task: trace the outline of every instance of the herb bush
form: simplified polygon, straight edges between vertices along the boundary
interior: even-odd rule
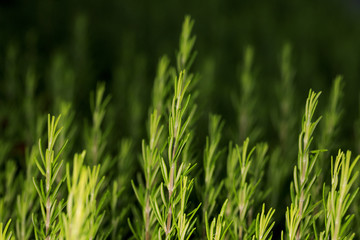
[[[204,65],[205,75],[196,69],[197,49],[193,18],[185,16],[175,57],[164,55],[159,59],[152,84],[144,83],[145,61],[140,55],[131,71],[121,66],[114,71],[112,81],[99,81],[93,90],[85,83],[94,76],[85,47],[86,16],[80,15],[75,22],[74,56],[77,64],[71,65],[63,51],[56,52],[50,61],[45,86],[32,54],[25,63],[21,63],[17,47],[10,44],[4,55],[3,86],[4,99],[0,108],[1,131],[0,140],[0,239],[248,239],[356,239],[360,233],[358,182],[359,156],[343,148],[346,144],[338,141],[344,119],[345,81],[341,76],[336,76],[326,99],[320,91],[304,90],[298,100],[294,80],[296,73],[292,55],[293,49],[289,43],[283,45],[278,69],[279,79],[273,88],[267,88],[274,100],[267,103],[265,115],[263,98],[259,94],[259,77],[255,60],[258,56],[254,47],[247,45],[239,65],[236,89],[226,96],[232,101],[230,124],[226,122],[224,116],[212,112],[210,105],[216,102],[217,90],[211,81],[211,61]],[[359,143],[360,118],[354,121],[353,146]],[[273,133],[268,135],[270,121]],[[17,78],[25,79],[19,85]]]

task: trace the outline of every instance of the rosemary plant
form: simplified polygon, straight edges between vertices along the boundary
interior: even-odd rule
[[[157,72],[154,82],[152,98],[152,107],[157,110],[158,114],[161,116],[164,114],[166,106],[166,100],[168,96],[167,96],[170,90],[169,87],[169,80],[170,74],[169,65],[170,61],[167,56],[163,56],[158,63]]]
[[[122,238],[128,234],[129,229],[126,223],[127,218],[130,210],[133,206],[129,203],[134,201],[133,191],[131,188],[131,178],[134,172],[134,158],[133,154],[134,150],[133,141],[129,139],[122,139],[120,143],[118,155],[116,159],[117,163],[118,174],[112,175],[108,172],[107,176],[110,177],[115,178],[112,185],[112,192],[110,201],[111,217],[111,223],[107,231],[111,232],[111,239],[117,239]]]
[[[70,174],[70,168],[68,163],[67,166],[67,184],[69,192],[66,209],[67,213],[62,213],[60,239],[67,239],[71,240],[80,239],[101,239],[101,234],[97,234],[105,213],[101,211],[106,195],[104,195],[97,203],[98,193],[104,179],[105,178],[99,179],[100,166],[95,166],[92,168],[86,168],[83,164],[85,156],[85,150],[80,154],[75,154],[72,174]]]
[[[184,82],[188,82],[187,81],[186,79],[190,72],[190,69],[195,59],[197,54],[193,49],[195,44],[196,38],[195,36],[192,36],[192,31],[194,24],[194,20],[192,20],[190,16],[185,16],[184,23],[183,21],[181,36],[180,34],[179,49],[177,55],[177,70],[179,74],[182,70],[186,70],[183,72],[184,78]],[[194,81],[193,84],[195,83]]]
[[[82,167],[85,156],[85,151],[81,154],[75,154],[74,159],[73,169],[73,173],[71,175],[68,163],[66,168],[67,182],[69,194],[67,201],[67,205],[66,208],[67,214],[62,213],[61,217],[62,223],[62,227],[60,237],[60,239],[90,239],[90,226],[89,222],[90,213],[90,209],[88,205],[88,197],[90,194],[90,190],[87,185],[88,177],[88,173],[86,168]]]
[[[222,180],[219,184],[215,184],[216,174],[215,170],[218,165],[217,162],[222,152],[218,150],[221,138],[221,134],[224,124],[219,115],[210,115],[209,120],[209,135],[206,139],[206,145],[204,151],[203,161],[204,173],[204,187],[201,191],[203,194],[202,198],[203,204],[202,208],[203,210],[203,223],[207,223],[209,221],[205,215],[212,216],[213,211],[215,207],[218,196],[222,188],[223,182]]]
[[[260,240],[267,239],[271,240],[272,238],[271,233],[271,229],[274,227],[275,223],[276,222],[271,222],[271,219],[274,214],[275,210],[271,208],[269,210],[267,214],[265,212],[265,204],[263,204],[261,215],[260,212],[257,216],[256,221],[256,225],[255,229],[256,234],[254,235],[252,239],[255,240]]]
[[[55,153],[54,147],[61,130],[57,128],[59,123],[60,117],[56,118],[53,116],[48,115],[48,143],[44,156],[42,148],[41,139],[39,141],[39,149],[41,162],[35,157],[35,162],[40,172],[44,179],[37,181],[34,177],[33,179],[34,185],[39,195],[42,219],[38,220],[34,215],[33,220],[36,239],[44,239],[49,240],[57,238],[60,230],[59,216],[60,216],[63,206],[63,200],[57,200],[57,194],[63,181],[63,179],[56,185],[54,184],[58,174],[62,166],[63,162],[60,158],[60,156],[66,145],[66,141],[59,151]]]
[[[320,111],[325,118],[315,118],[320,93],[309,91],[302,120],[298,119],[297,95],[307,84],[303,80],[302,71],[296,75],[290,43],[283,46],[279,63],[274,62],[265,66],[256,66],[273,54],[262,53],[254,64],[255,48],[246,47],[237,77],[223,74],[228,64],[218,66],[218,55],[204,53],[199,64],[194,64],[197,54],[195,47],[194,20],[188,15],[184,19],[174,60],[164,55],[159,59],[156,69],[152,69],[154,62],[146,54],[148,48],[157,53],[158,48],[148,45],[137,52],[138,36],[120,32],[124,40],[112,55],[119,58],[115,64],[105,61],[101,67],[92,63],[93,47],[87,39],[87,31],[93,30],[88,17],[84,14],[75,16],[74,27],[73,52],[67,52],[68,47],[57,49],[49,61],[34,51],[36,34],[31,33],[25,43],[9,44],[0,63],[0,77],[3,81],[0,88],[0,240],[56,240],[103,240],[107,239],[168,240],[205,239],[209,240],[332,239],[358,239],[360,215],[358,188],[359,156],[353,159],[350,152],[339,151],[336,157],[329,159],[338,144],[360,146],[360,120],[356,120],[354,135],[349,129],[352,112],[345,110],[346,104],[354,101],[348,96],[351,92],[345,86],[341,76],[336,77],[333,83],[328,104]],[[104,84],[95,82],[100,76],[105,79],[114,98],[111,102]],[[89,93],[95,87],[95,91],[90,94],[90,112],[81,108]],[[266,82],[267,94],[259,95],[261,79]],[[42,140],[47,119],[47,145],[44,150]],[[228,96],[226,90],[233,86],[237,89],[235,97]],[[301,130],[296,144],[296,125],[299,120]],[[225,121],[236,128],[230,133],[224,126]],[[152,89],[150,81],[149,73],[156,73]],[[43,114],[49,111],[61,115],[57,117]],[[198,87],[199,75],[199,65],[203,80]],[[197,107],[199,90],[202,94],[198,111]],[[261,120],[264,115],[271,116],[270,121]],[[228,143],[228,149],[222,149],[222,143]],[[268,142],[258,142],[261,135]],[[217,78],[222,81],[218,86],[214,84]],[[323,148],[329,149],[326,154],[321,154]],[[210,110],[223,115],[209,114]],[[319,82],[315,86],[328,87]],[[261,76],[264,69],[269,75]]]
[[[156,220],[155,216],[150,203],[150,198],[156,199],[158,193],[157,188],[157,177],[159,169],[160,153],[157,146],[164,126],[159,125],[160,121],[160,117],[155,109],[150,118],[149,137],[149,144],[146,144],[144,140],[142,143],[142,156],[145,179],[145,184],[138,187],[135,186],[134,182],[132,182],[133,188],[136,196],[142,208],[143,225],[138,227],[138,231],[140,228],[141,235],[136,232],[132,227],[134,235],[138,239],[144,239],[148,240],[154,238],[154,233],[156,237],[158,226],[154,228],[154,224]]]
[[[249,222],[253,221],[253,215],[256,210],[261,208],[262,203],[265,201],[271,190],[267,188],[266,183],[264,183],[263,179],[266,172],[266,168],[268,163],[268,159],[269,159],[267,155],[269,148],[268,144],[263,142],[256,144],[253,161],[250,167],[251,176],[250,181],[251,185],[256,186],[256,193],[254,196],[254,205],[249,209],[249,213],[248,220]]]
[[[221,240],[225,238],[226,237],[226,233],[231,224],[230,222],[228,225],[225,219],[225,213],[228,201],[226,200],[223,205],[219,214],[217,218],[214,218],[209,227],[208,221],[205,221],[206,233],[207,240]],[[206,211],[205,213],[205,219],[209,218],[208,217]]]
[[[249,181],[250,175],[249,169],[253,163],[253,159],[252,155],[256,148],[253,148],[248,151],[249,143],[248,137],[244,142],[242,147],[237,146],[233,149],[229,151],[228,162],[228,177],[226,186],[227,190],[230,194],[229,197],[232,201],[227,213],[228,217],[232,216],[232,220],[233,222],[231,230],[232,239],[247,239],[251,236],[250,227],[247,220],[249,210],[252,206],[254,201],[254,195],[257,184],[255,184],[251,181]],[[233,174],[229,172],[235,172]]]
[[[74,139],[76,135],[77,127],[77,125],[75,121],[75,113],[73,109],[73,107],[71,103],[66,101],[60,101],[59,106],[59,113],[62,117],[60,120],[59,124],[62,126],[62,130],[58,138],[58,142],[59,142],[58,146],[62,146],[66,141],[66,139]],[[68,142],[67,145],[67,151],[64,151],[63,154],[64,159],[68,159],[70,157],[69,154],[74,146],[74,142]],[[60,149],[55,149],[58,150]]]
[[[335,138],[340,129],[339,128],[339,124],[342,117],[344,113],[343,112],[341,106],[343,95],[343,87],[344,89],[343,83],[342,76],[337,76],[334,81],[332,87],[327,108],[325,111],[321,127],[321,137],[319,143],[319,149],[326,148],[332,150],[333,146],[335,142]],[[320,157],[321,163],[316,166],[323,166],[324,164],[323,161],[324,157]]]
[[[188,142],[190,134],[186,132],[190,121],[194,112],[192,111],[188,114],[190,95],[185,99],[188,86],[189,86],[190,82],[184,83],[183,72],[181,72],[178,79],[175,79],[175,90],[169,118],[169,134],[168,145],[167,164],[163,158],[160,163],[160,167],[163,179],[163,183],[160,187],[161,201],[161,211],[156,199],[152,199],[151,201],[157,221],[158,221],[162,231],[159,230],[159,239],[163,233],[166,239],[170,239],[177,234],[187,238],[193,233],[193,224],[187,225],[193,218],[187,219],[185,218],[180,222],[173,221],[178,214],[183,218],[184,211],[187,204],[187,199],[188,193],[191,189],[192,184],[187,185],[187,178],[183,178],[191,171],[192,166],[181,161],[182,153],[185,146]],[[167,198],[166,200],[163,184],[167,187]],[[179,212],[178,205],[181,198],[181,207]]]
[[[89,159],[91,164],[94,165],[98,164],[100,160],[104,162],[109,159],[104,158],[104,153],[106,146],[106,132],[104,133],[101,128],[105,115],[107,106],[111,98],[108,96],[104,98],[105,88],[105,84],[103,83],[97,86],[96,93],[92,93],[90,99],[90,105],[92,113],[92,127],[88,128],[86,132],[87,134],[85,137],[87,149],[90,154]]]
[[[0,222],[0,239],[5,240],[15,239],[13,238],[12,237],[12,232],[8,232],[9,227],[11,222],[11,221],[10,219],[4,227],[2,222]]]
[[[12,212],[8,211],[8,209],[12,209],[15,207],[16,199],[16,194],[19,189],[19,183],[16,178],[16,174],[17,168],[14,160],[7,160],[4,169],[5,170],[2,177],[4,178],[3,181],[5,186],[3,188],[3,197],[0,198],[0,216],[2,220],[0,221],[8,221],[6,220],[11,219],[15,216],[12,216]]]
[[[358,171],[354,172],[353,171],[360,157],[360,156],[356,157],[351,163],[351,154],[350,150],[345,153],[339,150],[338,154],[334,162],[332,158],[331,171],[331,191],[326,195],[324,191],[324,200],[323,198],[325,217],[325,230],[320,234],[320,239],[355,239],[355,234],[351,229],[351,223],[355,215],[347,215],[348,210],[356,195],[359,189],[358,188],[353,192],[351,194],[351,189],[355,182],[358,176]]]
[[[310,150],[310,146],[313,140],[313,133],[321,118],[321,117],[314,121],[312,119],[317,106],[320,93],[316,93],[310,90],[306,103],[304,116],[302,123],[302,130],[299,136],[299,149],[297,166],[294,167],[294,180],[291,186],[291,199],[292,201],[290,209],[288,207],[286,214],[286,218],[287,240],[298,240],[306,238],[309,236],[310,227],[314,218],[312,214],[315,204],[312,202],[310,193],[311,189],[314,184],[316,177],[312,172],[319,155],[319,150]]]
[[[316,172],[322,172],[326,173],[330,171],[329,163],[327,160],[331,153],[335,145],[336,141],[336,136],[340,129],[339,124],[343,114],[341,107],[341,103],[343,94],[343,85],[341,76],[337,76],[334,81],[332,87],[329,99],[328,105],[323,115],[322,124],[320,124],[321,129],[320,134],[320,139],[318,145],[319,149],[327,149],[327,152],[319,156],[318,162],[315,166]],[[325,174],[319,174],[317,182],[316,181],[315,186],[312,190],[312,197],[317,200],[319,200],[322,198],[321,191],[323,183],[325,178]],[[322,222],[324,219],[322,217],[318,219]]]
[[[16,207],[16,213],[17,217],[16,222],[16,238],[21,240],[25,240],[33,238],[33,226],[31,222],[31,212],[37,211],[39,206],[36,202],[36,198],[37,194],[35,189],[33,186],[32,177],[37,176],[37,172],[36,166],[34,162],[38,154],[36,147],[32,147],[30,151],[27,151],[26,158],[26,174],[24,178],[23,185],[23,189],[21,194],[17,196]]]
[[[236,112],[237,112],[237,122],[238,138],[240,142],[244,141],[248,135],[252,140],[256,140],[260,134],[260,129],[255,125],[256,121],[257,121],[252,113],[255,111],[256,103],[256,97],[254,97],[255,91],[255,76],[253,70],[254,49],[249,46],[245,49],[243,66],[239,72],[240,92],[233,100]]]
[[[292,47],[288,44],[284,44],[281,54],[280,69],[280,81],[276,89],[277,102],[278,108],[272,117],[279,141],[279,147],[273,150],[269,162],[269,172],[267,180],[267,188],[272,190],[271,201],[272,206],[281,208],[276,213],[277,217],[282,219],[285,212],[284,207],[285,209],[286,204],[281,202],[282,196],[287,183],[287,179],[291,176],[293,163],[295,164],[296,156],[296,151],[297,149],[292,146],[296,146],[297,137],[294,133],[298,130],[296,129],[297,117],[297,109],[295,106],[295,92],[294,83],[295,72],[292,65]],[[289,164],[283,164],[284,161],[289,162]]]
[[[183,77],[183,87],[188,84],[187,91],[193,96],[189,100],[189,106],[191,106],[191,111],[189,114],[192,116],[188,119],[190,120],[187,124],[188,126],[186,132],[186,134],[190,133],[194,123],[197,119],[195,112],[197,108],[195,101],[197,98],[197,93],[194,89],[199,79],[199,74],[191,72],[191,69],[194,61],[197,55],[197,51],[194,51],[194,47],[196,40],[196,36],[192,35],[192,31],[194,24],[194,20],[189,16],[185,16],[182,26],[182,30],[180,35],[179,46],[176,57],[177,71],[171,70],[173,79],[176,79],[181,73]],[[189,138],[188,138],[183,150],[182,159],[183,163],[195,163],[193,148],[194,134],[189,134]]]
[[[26,139],[28,146],[34,145],[37,140],[38,129],[37,123],[38,113],[36,105],[36,101],[34,96],[37,82],[37,77],[35,71],[31,66],[27,70],[26,75],[25,88],[24,107],[23,105],[24,109],[25,116],[27,120],[26,122],[28,130],[26,135]]]

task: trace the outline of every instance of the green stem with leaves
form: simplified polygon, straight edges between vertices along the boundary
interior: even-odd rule
[[[294,239],[299,240],[305,238],[308,234],[309,223],[311,219],[311,214],[314,206],[311,201],[310,194],[311,189],[316,179],[316,175],[313,175],[312,171],[319,155],[319,150],[315,151],[310,151],[310,146],[313,140],[313,133],[321,118],[320,116],[314,123],[312,119],[317,106],[320,93],[316,93],[310,90],[306,103],[304,116],[302,123],[302,130],[299,136],[299,149],[297,166],[294,167],[294,181],[291,186],[291,197],[293,206],[290,210],[296,209],[300,222],[296,229],[291,229],[295,226],[289,223],[294,222],[298,222],[293,219],[289,219],[294,217],[294,212],[289,213],[289,208],[286,214],[287,218],[286,225],[288,233],[288,240],[292,240]],[[292,235],[293,231],[296,231],[296,236]],[[315,156],[311,154],[315,152]]]
[[[0,239],[3,240],[8,240],[12,239],[12,231],[8,232],[11,221],[10,219],[5,226],[6,227],[3,227],[3,223],[1,221],[0,224]]]
[[[353,219],[353,215],[346,215],[348,210],[356,195],[359,189],[358,187],[352,194],[350,191],[354,183],[358,176],[359,172],[353,172],[356,165],[360,157],[359,155],[351,163],[351,152],[347,150],[346,154],[339,149],[336,159],[331,161],[331,188],[327,196],[323,198],[325,218],[325,230],[321,233],[320,238],[321,240],[330,238],[334,240],[341,239],[353,239],[355,235],[351,230],[350,224]]]
[[[181,72],[179,78],[175,80],[175,90],[171,110],[169,121],[169,138],[168,155],[170,170],[169,180],[168,187],[168,199],[170,204],[167,216],[166,232],[166,236],[169,236],[171,230],[172,212],[173,208],[172,201],[173,194],[176,182],[175,176],[175,172],[177,167],[177,162],[181,152],[185,145],[189,137],[189,134],[185,135],[187,126],[191,119],[191,114],[183,124],[184,113],[188,105],[190,98],[189,94],[183,107],[183,102],[185,94],[190,82],[184,83],[183,72]]]
[[[221,134],[224,124],[219,115],[210,115],[209,120],[209,135],[206,139],[206,144],[204,152],[203,160],[204,168],[204,189],[202,198],[203,200],[203,224],[209,220],[205,217],[205,213],[210,216],[211,216],[216,203],[216,200],[219,194],[223,184],[223,180],[219,184],[215,184],[216,175],[215,171],[217,166],[217,162],[222,152],[218,150],[221,138]]]
[[[262,240],[271,239],[271,234],[270,236],[271,230],[275,225],[275,221],[271,223],[271,219],[275,212],[275,210],[271,208],[269,210],[267,214],[265,214],[265,205],[264,203],[262,209],[261,213],[258,214],[256,219],[255,234],[252,239],[255,240]]]
[[[47,239],[45,240],[55,239],[58,234],[60,227],[58,217],[62,208],[62,201],[58,203],[57,194],[64,179],[62,179],[53,190],[53,185],[62,166],[63,161],[59,159],[60,155],[64,149],[67,142],[66,142],[55,155],[54,148],[57,139],[62,129],[63,128],[57,129],[60,118],[51,117],[48,114],[48,144],[44,157],[41,144],[41,140],[39,140],[39,147],[41,162],[39,162],[35,157],[35,162],[40,172],[45,178],[45,184],[41,179],[39,184],[33,177],[33,181],[40,198],[40,204],[43,220],[41,226],[45,227],[42,229],[38,228],[37,221],[34,220],[35,233],[36,239]]]

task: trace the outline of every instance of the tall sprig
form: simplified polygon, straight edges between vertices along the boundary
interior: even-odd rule
[[[158,182],[159,162],[165,146],[163,146],[166,140],[163,133],[162,116],[165,116],[166,104],[166,100],[168,96],[170,88],[169,81],[170,74],[169,67],[170,62],[167,56],[163,56],[158,63],[157,71],[154,83],[152,95],[152,104],[149,109],[151,113],[149,117],[148,137],[147,141],[143,140],[142,143],[142,156],[141,163],[143,170],[145,182],[140,181],[140,186],[136,187],[133,181],[132,182],[133,189],[142,209],[142,214],[137,214],[141,219],[134,221],[140,224],[134,227],[129,219],[129,223],[134,235],[137,239],[153,239],[153,234],[157,234],[158,227],[156,220],[150,201],[151,198],[154,199],[158,198]]]
[[[104,96],[105,92],[105,83],[99,83],[94,94],[92,91],[90,98],[90,105],[92,113],[92,126],[85,131],[86,135],[85,137],[87,149],[89,156],[90,163],[94,165],[98,164],[100,160],[104,163],[105,161],[109,161],[109,159],[104,158],[104,152],[107,144],[106,140],[107,132],[102,130],[102,127],[106,111],[106,108],[110,101],[110,96]]]
[[[253,163],[253,153],[255,148],[248,150],[249,146],[249,137],[243,143],[242,148],[237,145],[233,148],[231,144],[230,145],[227,163],[227,171],[228,175],[225,184],[226,188],[229,193],[228,197],[229,201],[227,209],[227,216],[233,220],[232,226],[230,232],[233,239],[246,239],[251,236],[249,231],[250,227],[247,218],[249,213],[249,209],[253,206],[254,200],[254,194],[257,187],[257,183],[251,180],[251,176],[250,169]]]
[[[192,106],[189,105],[190,99],[190,95],[187,94],[187,89],[190,83],[191,82],[184,83],[183,72],[181,72],[178,78],[175,78],[175,83],[174,96],[172,102],[171,110],[169,118],[169,131],[167,157],[167,163],[161,158],[161,166],[160,166],[163,178],[163,182],[167,189],[168,194],[166,199],[163,187],[163,185],[160,186],[162,205],[161,211],[155,199],[152,199],[152,206],[155,212],[156,217],[165,235],[165,239],[171,239],[175,232],[175,225],[178,231],[177,232],[185,230],[183,228],[187,224],[176,225],[178,224],[172,220],[178,216],[178,204],[181,196],[192,189],[189,187],[183,187],[179,190],[178,188],[184,176],[186,176],[191,169],[191,165],[183,161],[183,151],[185,146],[188,142],[190,135],[188,132],[188,126],[194,113]],[[188,227],[185,232],[189,237],[194,229]],[[187,198],[184,203],[186,207]],[[185,221],[192,221],[188,219]]]
[[[59,202],[57,194],[64,179],[63,177],[56,185],[55,179],[56,180],[63,163],[59,158],[66,145],[67,140],[57,153],[55,153],[54,148],[57,139],[62,129],[63,128],[57,129],[60,117],[56,118],[53,116],[48,115],[48,143],[44,156],[42,148],[41,139],[39,141],[39,150],[41,159],[41,163],[36,157],[35,162],[43,178],[38,181],[34,178],[33,179],[34,184],[39,196],[42,218],[39,225],[37,220],[33,215],[33,220],[36,239],[44,239],[49,240],[57,238],[60,229],[59,216],[62,210],[63,200]]]
[[[343,86],[344,88],[342,77],[338,75],[333,82],[330,94],[328,105],[323,115],[324,116],[320,125],[320,138],[318,144],[319,149],[325,149],[329,150],[325,153],[320,155],[318,162],[315,166],[316,172],[320,171],[327,174],[330,170],[329,156],[332,154],[333,149],[336,143],[336,137],[340,129],[340,125],[341,119],[344,113],[342,108]],[[325,174],[320,174],[318,178],[312,191],[312,195],[314,199],[319,200],[322,198],[322,191],[321,191],[323,183],[326,178]],[[323,218],[320,216],[319,220],[323,225]]]
[[[286,224],[288,240],[292,240],[294,239],[298,240],[306,238],[309,233],[309,227],[313,219],[312,214],[315,205],[311,200],[311,196],[310,192],[316,178],[316,174],[313,174],[313,169],[319,155],[319,150],[314,151],[310,149],[311,144],[313,140],[313,133],[321,118],[321,117],[314,121],[312,119],[318,103],[318,99],[321,93],[316,93],[310,90],[306,103],[302,124],[302,130],[299,136],[299,148],[297,166],[294,167],[294,180],[291,186],[291,193],[292,207],[286,211]],[[292,234],[296,231],[296,235]],[[297,224],[291,224],[293,223],[299,223]]]
[[[270,159],[268,179],[266,184],[268,188],[271,188],[271,205],[279,208],[275,215],[277,217],[282,219],[285,212],[286,205],[282,198],[285,186],[287,183],[286,179],[290,178],[292,173],[292,167],[296,161],[296,152],[297,154],[296,143],[297,139],[296,132],[297,131],[296,124],[298,122],[297,118],[297,109],[295,106],[295,90],[294,81],[295,71],[292,65],[292,49],[290,44],[284,44],[282,51],[280,65],[280,81],[278,85],[275,89],[277,98],[277,105],[278,103],[277,111],[273,111],[272,119],[274,120],[274,125],[276,128],[279,141],[279,146],[273,151]],[[283,164],[285,160],[290,164]]]
[[[243,66],[240,68],[239,75],[239,79],[240,91],[234,96],[233,101],[234,106],[237,113],[237,128],[238,132],[237,136],[240,142],[242,142],[249,136],[252,140],[256,140],[259,136],[260,130],[256,123],[257,120],[253,113],[256,111],[256,101],[255,92],[256,82],[255,75],[253,70],[254,54],[254,49],[249,46],[245,49]]]
[[[159,140],[163,129],[163,127],[160,123],[160,117],[156,109],[155,109],[150,118],[149,135],[149,143],[146,143],[143,139],[142,146],[142,161],[143,169],[144,173],[145,183],[137,187],[136,187],[134,182],[132,180],[132,185],[136,196],[142,208],[142,212],[143,222],[141,226],[135,229],[130,225],[135,237],[138,239],[143,239],[148,240],[153,238],[153,234],[157,234],[157,226],[154,230],[153,226],[156,220],[150,201],[151,198],[156,199],[158,194],[157,187],[157,177],[159,169],[160,153],[158,149]]]
[[[344,86],[342,76],[337,76],[333,82],[328,105],[326,110],[324,116],[321,126],[321,137],[319,143],[319,148],[325,148],[331,150],[335,141],[334,140],[339,130],[339,124],[344,112],[343,113],[342,106],[343,90]],[[319,166],[323,167],[323,159],[325,157],[320,157],[321,162],[322,164]]]
[[[157,73],[154,82],[152,97],[152,108],[151,106],[152,111],[156,109],[158,113],[160,116],[164,115],[165,110],[166,106],[166,99],[170,89],[169,86],[169,78],[170,74],[169,67],[170,60],[167,56],[163,56],[160,60],[158,64]]]
[[[346,154],[340,150],[334,162],[332,158],[331,171],[331,189],[327,196],[324,194],[323,203],[324,201],[325,223],[325,231],[320,234],[320,239],[328,239],[330,238],[334,240],[341,239],[353,239],[356,234],[348,230],[352,229],[350,225],[355,215],[347,215],[348,210],[356,195],[359,189],[357,189],[353,192],[350,191],[354,183],[358,176],[358,171],[354,172],[353,171],[360,157],[359,155],[351,163],[351,152],[347,150]]]
[[[112,177],[112,175],[109,176],[110,171],[108,172],[107,177],[113,179],[112,191],[110,203],[111,213],[111,224],[105,221],[104,226],[108,227],[109,231],[111,231],[111,239],[120,239],[128,235],[129,228],[126,222],[127,217],[130,210],[133,206],[127,203],[135,201],[131,187],[131,178],[134,172],[134,163],[135,158],[133,152],[133,143],[132,139],[125,139],[127,138],[121,140],[118,153],[116,158],[117,162],[117,168],[116,175]],[[108,183],[104,183],[105,186]]]
[[[197,54],[193,49],[195,44],[196,38],[197,37],[192,35],[192,31],[194,24],[194,20],[192,20],[190,16],[185,16],[184,23],[183,21],[181,36],[180,34],[179,49],[177,55],[177,69],[179,74],[183,70],[187,71],[184,73],[184,78],[186,79],[187,74],[189,74],[190,67],[191,67],[195,59]]]
[[[38,153],[35,145],[31,149],[26,152],[25,160],[26,164],[26,172],[24,178],[23,185],[23,189],[21,193],[17,196],[16,207],[16,213],[17,217],[16,222],[16,235],[17,239],[22,240],[27,240],[33,238],[33,226],[31,220],[31,212],[34,212],[38,210],[39,205],[34,203],[37,203],[37,194],[35,188],[33,187],[33,183],[32,178],[38,175],[36,165],[34,164],[34,160]]]
[[[209,135],[206,139],[206,144],[204,152],[203,160],[204,168],[204,186],[202,200],[203,198],[203,221],[206,222],[209,220],[205,218],[205,214],[207,211],[207,215],[211,216],[216,203],[216,200],[219,194],[223,184],[222,180],[219,185],[215,183],[216,178],[215,177],[216,173],[215,170],[217,166],[217,162],[222,152],[218,150],[221,138],[221,134],[224,124],[219,115],[210,115],[209,120]]]
[[[187,85],[187,91],[191,92],[192,96],[188,104],[192,107],[192,111],[196,111],[197,106],[195,100],[197,97],[197,92],[193,91],[195,86],[199,79],[199,74],[195,73],[195,74],[190,70],[196,57],[197,53],[194,49],[194,47],[196,40],[196,36],[192,34],[193,27],[194,25],[194,21],[191,17],[187,15],[184,20],[182,26],[182,30],[180,35],[179,46],[176,57],[177,61],[177,71],[172,71],[172,77],[177,78],[181,73],[183,80],[182,79],[183,89]],[[194,135],[191,134],[185,147],[183,151],[183,162],[192,162],[193,158],[193,150],[192,145]],[[188,128],[189,130],[196,120],[194,115],[188,123]]]
[[[255,148],[251,149],[248,153],[249,139],[247,138],[244,142],[241,151],[237,145],[236,151],[238,156],[239,164],[239,176],[238,187],[237,185],[235,196],[239,221],[237,222],[238,226],[234,221],[234,226],[236,226],[238,231],[237,233],[238,239],[245,239],[247,227],[246,216],[247,218],[248,211],[253,203],[253,199],[255,188],[256,190],[256,185],[248,181],[248,177],[250,168],[252,163],[252,154]]]

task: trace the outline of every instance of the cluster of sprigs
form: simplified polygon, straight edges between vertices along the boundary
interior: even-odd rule
[[[67,185],[69,193],[67,198],[66,213],[62,213],[61,218],[61,231],[59,235],[59,239],[67,239],[71,240],[80,239],[95,239],[101,223],[103,219],[105,212],[100,212],[105,199],[105,195],[97,202],[99,190],[105,178],[99,179],[100,166],[95,166],[91,169],[90,167],[85,167],[83,164],[85,157],[85,150],[80,154],[75,154],[74,158],[72,175],[70,172],[70,167],[67,163],[66,173],[67,181]]]
[[[135,226],[129,221],[130,226],[136,238],[141,239],[165,238],[170,239],[176,236],[181,239],[190,236],[195,229],[193,218],[197,209],[193,210],[191,217],[186,214],[187,202],[193,187],[193,181],[189,180],[187,176],[192,167],[189,161],[190,153],[191,134],[189,129],[193,120],[195,109],[193,101],[188,93],[190,86],[194,80],[194,76],[189,71],[195,56],[193,49],[196,38],[190,35],[194,22],[186,16],[183,26],[177,58],[177,69],[178,77],[174,68],[169,68],[169,59],[165,56],[161,58],[154,84],[153,97],[153,102],[150,108],[152,112],[149,121],[149,136],[148,143],[142,142],[142,165],[144,176],[144,182],[137,187],[133,184],[133,188],[142,209],[141,218]],[[169,131],[165,133],[161,122],[161,115],[168,119]],[[169,88],[173,84],[173,97],[168,96]],[[168,114],[164,111],[167,104],[171,110]],[[162,181],[157,180],[159,171],[162,176]],[[167,152],[164,151],[167,144]],[[174,82],[168,81],[173,78]]]
[[[99,176],[100,166],[96,166],[92,170],[83,166],[83,162],[85,157],[85,151],[81,154],[75,154],[72,175],[70,172],[70,167],[67,163],[66,176],[58,177],[63,164],[63,160],[60,160],[60,156],[64,149],[67,142],[61,147],[60,151],[55,154],[54,147],[61,132],[62,128],[58,129],[58,124],[61,117],[55,118],[48,115],[48,145],[44,156],[41,144],[41,140],[39,140],[39,149],[41,162],[34,156],[35,162],[41,174],[45,179],[40,179],[39,183],[34,177],[33,181],[39,196],[41,213],[42,217],[39,221],[34,215],[33,220],[36,239],[94,239],[101,223],[104,215],[101,211],[106,194],[98,203],[98,194],[101,184],[104,179],[99,180]],[[60,199],[60,189],[66,177],[69,192],[68,197],[65,204],[64,199]]]
[[[320,94],[310,90],[306,103],[299,136],[296,162],[296,151],[290,149],[296,142],[295,131],[297,116],[292,112],[295,106],[290,44],[284,46],[281,58],[281,77],[276,98],[279,108],[273,118],[280,146],[271,149],[266,142],[254,143],[261,137],[260,118],[254,112],[258,109],[256,73],[253,66],[255,53],[252,47],[246,47],[239,77],[240,91],[233,97],[237,122],[234,138],[235,142],[230,141],[227,149],[222,145],[224,140],[223,131],[225,124],[220,115],[209,114],[208,132],[203,149],[197,149],[195,124],[200,117],[196,110],[196,84],[200,79],[198,74],[191,72],[196,55],[194,49],[196,37],[191,33],[195,22],[186,15],[182,28],[179,46],[174,66],[166,55],[159,61],[152,92],[152,100],[148,110],[147,137],[141,141],[141,155],[134,151],[139,133],[137,122],[141,119],[139,100],[129,96],[129,104],[136,109],[129,118],[134,123],[130,130],[133,138],[125,138],[112,146],[108,145],[113,127],[119,122],[107,122],[107,111],[115,117],[117,109],[111,106],[104,83],[100,83],[90,97],[91,122],[84,126],[84,137],[82,142],[87,150],[70,157],[77,146],[76,131],[81,128],[77,123],[70,95],[61,83],[64,78],[72,92],[76,89],[75,78],[82,82],[85,75],[77,76],[67,64],[63,55],[56,54],[51,65],[52,92],[62,92],[53,101],[54,111],[62,114],[62,118],[48,115],[47,144],[44,152],[41,139],[36,147],[25,149],[25,159],[22,168],[26,170],[17,177],[17,166],[14,160],[4,161],[10,147],[0,139],[0,166],[6,170],[0,180],[4,183],[0,190],[7,193],[0,197],[0,240],[57,239],[130,239],[147,240],[154,239],[261,240],[272,239],[275,222],[285,222],[280,239],[294,240],[307,239],[354,239],[353,222],[355,209],[350,208],[356,200],[358,190],[353,190],[358,175],[357,166],[359,156],[351,161],[351,153],[339,150],[335,159],[331,158],[331,171],[330,185],[325,184],[329,157],[332,152],[342,114],[341,103],[343,92],[342,77],[337,77],[334,82],[328,106],[325,111],[319,140],[314,140],[315,130],[320,123],[321,117],[314,119]],[[36,112],[38,104],[34,99],[36,86],[35,66],[29,66],[26,72],[26,90],[24,104],[27,131],[25,138],[28,146],[33,145],[36,139],[43,134],[41,129],[45,121]],[[283,192],[292,171],[293,179],[290,188],[291,202],[289,208],[276,210],[268,205],[279,207],[280,199],[287,203]],[[86,50],[79,48],[76,53],[78,59],[84,60],[82,65],[75,66],[78,73],[85,73],[89,64],[86,60]],[[77,20],[75,28],[84,35],[86,28],[86,18],[82,17]],[[76,36],[76,45],[83,46],[87,44],[82,34]],[[137,156],[142,170],[134,178]],[[17,53],[10,49],[7,56],[10,63]],[[319,149],[328,148],[329,152],[311,149],[316,143]],[[15,208],[13,215],[7,208]],[[16,219],[11,226],[10,218]],[[21,194],[16,191],[22,187]]]

